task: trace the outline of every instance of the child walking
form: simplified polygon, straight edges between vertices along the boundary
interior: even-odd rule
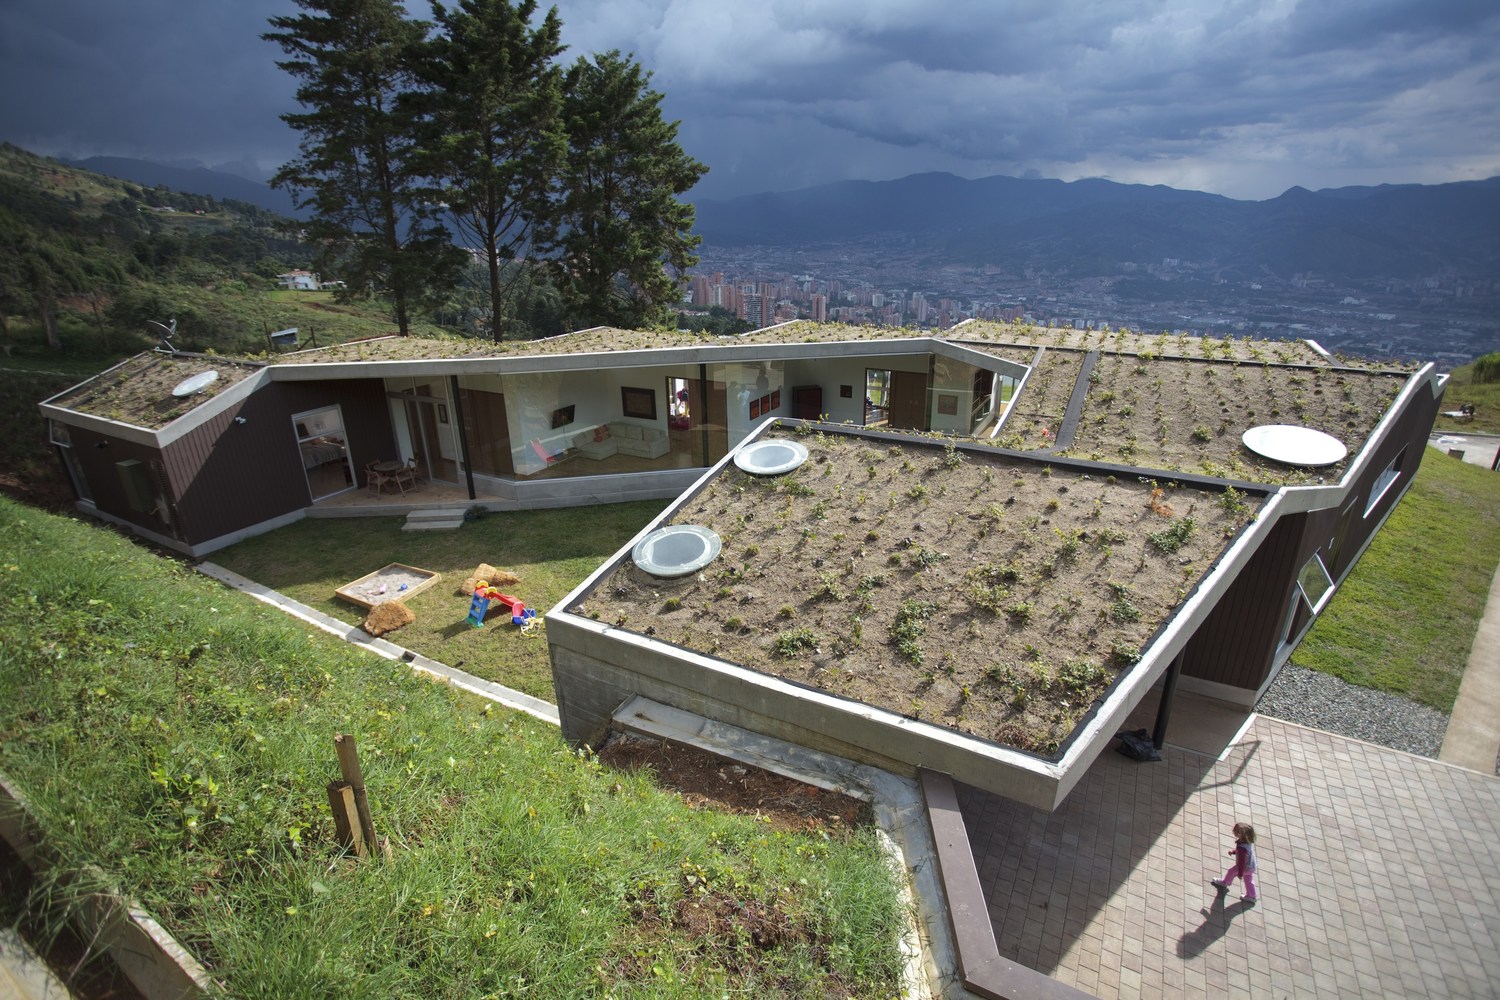
[[[1211,884],[1222,893],[1227,891],[1231,882],[1237,877],[1242,878],[1245,891],[1242,900],[1253,905],[1258,901],[1258,891],[1255,878],[1257,863],[1254,845],[1256,835],[1252,825],[1245,823],[1236,823],[1231,831],[1236,839],[1235,848],[1228,852],[1235,859],[1234,863],[1221,879],[1212,880]]]

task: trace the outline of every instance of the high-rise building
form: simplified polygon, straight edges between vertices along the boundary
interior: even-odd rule
[[[708,278],[694,274],[691,278],[691,303],[696,306],[708,306],[712,304],[710,296],[710,284]]]
[[[827,296],[820,294],[813,294],[811,302],[811,318],[816,322],[827,322]]]

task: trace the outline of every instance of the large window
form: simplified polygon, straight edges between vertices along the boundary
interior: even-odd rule
[[[311,497],[315,500],[352,488],[354,481],[340,409],[334,406],[296,414],[292,417],[299,450]]]

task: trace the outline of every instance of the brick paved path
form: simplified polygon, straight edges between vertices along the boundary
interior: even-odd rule
[[[1001,954],[1101,997],[1496,997],[1500,984],[1500,779],[1260,716],[1223,761],[1168,745],[1160,763],[1139,763],[1107,751],[1057,812],[1049,815],[960,785],[959,796]],[[1239,886],[1219,898],[1207,881],[1223,874],[1237,819],[1257,827],[1261,902],[1253,908],[1241,902]]]

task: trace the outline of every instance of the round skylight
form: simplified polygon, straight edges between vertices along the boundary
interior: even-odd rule
[[[219,378],[219,373],[215,370],[210,370],[188,377],[177,384],[171,391],[172,397],[181,398],[190,396],[205,389]]]
[[[1243,433],[1242,441],[1247,448],[1264,457],[1286,464],[1304,466],[1322,466],[1337,463],[1347,455],[1347,447],[1337,439],[1326,433],[1305,426],[1277,424],[1253,427]]]
[[[634,546],[631,557],[638,568],[655,577],[668,578],[684,576],[697,571],[716,559],[721,550],[721,539],[714,531],[700,525],[671,525],[652,532]]]
[[[757,441],[736,452],[734,462],[737,467],[748,473],[759,475],[776,475],[791,471],[808,459],[808,449],[798,442],[776,439]]]

